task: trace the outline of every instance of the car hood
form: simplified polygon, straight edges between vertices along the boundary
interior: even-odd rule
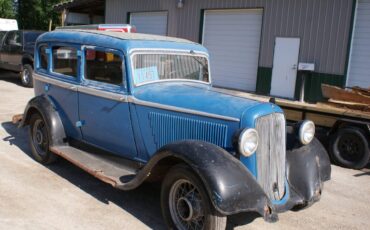
[[[245,113],[249,110],[253,111],[253,117],[263,114],[274,112],[270,103],[263,103],[218,91],[210,86],[202,85],[198,83],[178,82],[162,82],[160,83],[154,83],[141,86],[135,89],[134,94],[134,98],[144,101],[186,109],[229,117],[237,119],[242,119]]]

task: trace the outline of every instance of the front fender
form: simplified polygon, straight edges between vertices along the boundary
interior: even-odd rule
[[[305,207],[309,206],[320,199],[322,188],[323,190],[323,182],[329,180],[331,176],[331,169],[330,160],[325,149],[317,139],[314,139],[310,144],[303,146],[299,146],[287,151],[287,177],[291,192],[292,195],[289,203],[293,206],[298,206]],[[283,209],[289,209],[292,207],[286,207]]]
[[[50,136],[51,146],[65,145],[66,141],[66,137],[64,128],[61,119],[57,110],[51,98],[45,95],[41,95],[33,98],[29,101],[24,111],[23,118],[20,123],[18,127],[23,127],[29,124],[31,117],[34,113],[38,113],[42,116],[48,127]]]
[[[277,215],[272,204],[253,176],[240,161],[235,158],[223,149],[210,143],[191,140],[172,143],[165,146],[158,150],[153,156],[146,166],[142,169],[137,178],[148,176],[155,165],[162,160],[168,158],[176,158],[188,164],[201,179],[207,191],[213,205],[221,214],[228,215],[249,211],[257,212],[263,216],[266,221],[272,222],[277,220]]]

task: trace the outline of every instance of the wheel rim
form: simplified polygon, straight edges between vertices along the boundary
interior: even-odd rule
[[[33,126],[32,133],[32,141],[36,151],[41,157],[45,157],[47,155],[48,147],[48,143],[47,130],[44,121],[40,119],[36,120]]]
[[[203,208],[204,206],[204,202],[197,187],[189,181],[184,179],[180,179],[173,184],[170,190],[169,199],[169,207],[171,216],[173,221],[177,228],[181,230],[188,229],[203,229],[205,220],[205,213]]]
[[[338,141],[338,149],[342,158],[347,161],[354,162],[356,162],[362,158],[365,150],[365,148],[363,144],[361,139],[356,135],[352,134],[344,134]]]
[[[25,68],[22,73],[22,81],[26,84],[28,84],[30,80],[30,71],[26,68]]]

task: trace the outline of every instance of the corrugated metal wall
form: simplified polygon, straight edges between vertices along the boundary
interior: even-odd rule
[[[257,8],[262,7],[264,10],[264,17],[262,31],[260,60],[259,66],[266,67],[272,67],[274,44],[276,36],[287,37],[301,37],[300,57],[299,62],[314,62],[316,65],[316,71],[322,73],[336,74],[343,75],[345,70],[345,66],[346,60],[353,0],[186,0],[183,9],[176,9],[177,0],[106,0],[106,23],[122,23],[126,22],[128,12],[168,10],[169,14],[168,23],[168,32],[169,36],[177,36],[195,41],[199,41],[201,15],[202,9],[248,8]]]

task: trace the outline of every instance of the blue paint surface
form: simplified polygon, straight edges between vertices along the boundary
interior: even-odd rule
[[[51,52],[48,52],[50,64],[47,71],[36,68],[35,72],[71,84],[127,96],[132,96],[139,100],[189,110],[228,117],[241,120],[240,122],[222,119],[196,114],[192,114],[124,102],[116,101],[66,89],[35,80],[35,89],[36,95],[47,94],[54,100],[68,136],[81,140],[119,155],[143,162],[147,162],[160,147],[170,142],[186,139],[193,139],[207,141],[215,144],[231,152],[235,151],[232,143],[235,133],[244,128],[254,128],[256,118],[273,113],[280,113],[284,112],[277,106],[269,103],[261,103],[251,100],[215,91],[211,85],[193,82],[180,81],[167,81],[152,83],[134,87],[133,80],[136,84],[144,82],[148,76],[151,80],[159,78],[152,67],[136,71],[138,75],[132,76],[130,54],[137,49],[144,49],[173,50],[185,52],[200,52],[208,55],[207,49],[198,44],[185,42],[138,40],[125,40],[96,34],[70,31],[55,31],[57,32],[46,33],[39,37],[36,47],[36,67],[39,67],[38,52],[38,47],[43,44],[50,46],[66,45],[75,47],[79,50],[78,65],[78,77],[74,79],[52,73],[52,61]],[[89,81],[84,78],[85,71],[84,66],[85,59],[83,50],[85,45],[96,47],[101,50],[109,50],[120,55],[123,60],[123,85],[117,86]],[[250,157],[240,157],[241,161],[256,178],[257,176],[257,167],[255,153]],[[78,121],[83,121],[82,125],[75,126]],[[283,203],[287,200],[283,198],[279,203]]]

